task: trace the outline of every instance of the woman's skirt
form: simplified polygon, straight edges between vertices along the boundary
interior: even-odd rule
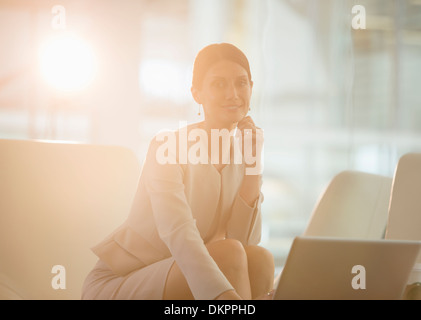
[[[174,261],[173,257],[170,257],[137,270],[135,270],[124,276],[116,275],[100,258],[94,267],[87,276],[84,282],[82,292],[82,299],[87,300],[108,300],[112,299],[119,300],[162,300],[166,281],[169,271]]]

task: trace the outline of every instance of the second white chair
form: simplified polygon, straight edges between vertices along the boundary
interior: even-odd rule
[[[395,173],[392,186],[391,201],[390,205],[388,225],[386,234],[386,238],[390,239],[409,240],[421,240],[421,153],[407,153],[400,158],[396,167]],[[421,263],[421,255],[418,259],[418,263]]]
[[[393,178],[379,175],[356,171],[343,171],[334,177],[320,198],[315,207],[303,235],[306,236],[318,236],[369,239],[379,239],[383,238],[387,223],[392,180]]]

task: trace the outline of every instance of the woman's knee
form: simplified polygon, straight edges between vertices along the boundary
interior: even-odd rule
[[[247,255],[248,265],[253,267],[257,269],[263,269],[268,270],[268,272],[275,269],[274,264],[274,259],[273,255],[270,251],[265,248],[255,245],[251,245],[253,246],[247,246],[245,247],[245,251]]]
[[[256,245],[245,246],[245,251],[249,259],[251,259],[261,261],[265,263],[269,262],[273,262],[274,260],[273,254],[270,251],[263,247]]]
[[[247,255],[243,245],[240,241],[233,239],[224,239],[208,244],[207,247],[210,254],[218,265],[225,265],[237,268],[244,266],[245,268],[247,265]]]

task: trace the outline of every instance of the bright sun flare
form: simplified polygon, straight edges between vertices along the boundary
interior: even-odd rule
[[[82,89],[92,82],[96,69],[96,60],[91,48],[83,40],[71,35],[62,35],[46,41],[40,50],[40,66],[42,75],[48,84],[59,90],[66,91],[72,91]]]

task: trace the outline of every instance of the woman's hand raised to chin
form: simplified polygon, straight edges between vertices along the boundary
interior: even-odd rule
[[[242,153],[244,158],[248,173],[246,174],[257,175],[262,173],[263,169],[262,156],[263,146],[264,140],[263,129],[256,126],[251,116],[245,116],[242,120],[238,122],[237,127],[239,131],[240,129],[242,140]]]
[[[239,131],[239,135],[241,139],[241,150],[245,164],[245,173],[243,181],[239,191],[241,197],[250,207],[254,207],[255,203],[260,193],[261,177],[263,170],[263,161],[262,157],[263,141],[263,130],[257,127],[250,116],[247,116],[237,123],[237,130]]]

